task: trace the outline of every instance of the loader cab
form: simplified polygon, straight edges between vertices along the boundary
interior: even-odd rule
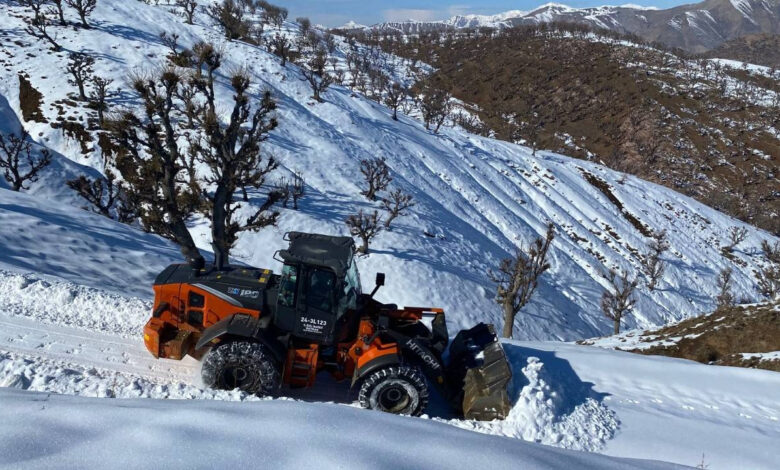
[[[278,256],[284,265],[280,276],[274,324],[279,328],[290,333],[294,336],[322,344],[332,344],[339,329],[358,308],[358,302],[362,294],[359,274],[355,260],[355,252],[354,241],[348,237],[336,237],[292,232],[286,235],[289,245],[288,249],[279,252]]]

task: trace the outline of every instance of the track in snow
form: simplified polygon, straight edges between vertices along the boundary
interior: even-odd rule
[[[157,360],[148,352],[141,341],[64,326],[40,323],[26,318],[12,317],[0,313],[0,349],[17,354],[68,363],[76,363],[84,368],[94,367],[154,380],[176,381],[192,384],[199,370],[199,363],[188,356],[184,361]]]

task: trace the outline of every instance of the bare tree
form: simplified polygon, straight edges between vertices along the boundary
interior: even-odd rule
[[[51,0],[51,3],[54,4],[54,11],[56,11],[59,21],[60,25],[63,26],[68,25],[64,17],[64,10],[63,6],[64,0]]]
[[[175,33],[168,34],[167,32],[163,32],[159,35],[161,42],[171,51],[166,57],[169,63],[178,67],[192,67],[194,58],[192,50],[180,47],[178,43],[179,35]]]
[[[659,280],[662,278],[666,268],[666,263],[661,257],[669,248],[668,236],[665,230],[653,233],[651,241],[648,244],[648,249],[641,261],[644,272],[648,278],[648,287],[651,291],[655,289]]]
[[[34,183],[38,180],[39,172],[51,163],[51,153],[46,149],[41,149],[38,156],[32,150],[32,145],[27,132],[22,130],[19,135],[11,134],[4,136],[0,132],[0,167],[3,171],[5,180],[10,184],[13,191],[27,190],[30,186],[25,186],[26,182]]]
[[[73,52],[69,54],[69,58],[66,71],[71,75],[72,79],[67,80],[69,84],[77,86],[79,94],[79,100],[83,101],[87,101],[87,97],[85,91],[85,83],[89,80],[92,75],[93,71],[92,67],[95,63],[95,59],[86,54],[78,52]]]
[[[364,214],[362,208],[357,215],[351,215],[346,219],[346,223],[349,228],[351,235],[359,237],[363,243],[358,250],[359,253],[365,254],[369,254],[369,245],[371,241],[382,230],[381,219],[376,209],[372,214]]]
[[[35,13],[34,18],[25,18],[24,20],[27,25],[25,29],[26,32],[35,38],[43,40],[49,43],[54,51],[60,51],[61,47],[49,33],[48,29],[49,21],[45,13]]]
[[[98,113],[98,121],[101,127],[103,126],[105,121],[104,117],[105,113],[108,109],[107,99],[109,92],[108,87],[113,81],[112,79],[108,79],[101,77],[93,77],[92,80],[93,90],[90,94],[90,98],[91,104]]]
[[[398,121],[398,109],[403,101],[405,100],[408,94],[408,90],[403,86],[395,81],[386,86],[384,103],[393,111],[392,119]]]
[[[389,197],[381,199],[384,208],[388,213],[384,223],[385,229],[390,230],[391,224],[396,217],[407,215],[406,211],[416,204],[412,201],[412,196],[405,193],[404,194],[400,188],[390,192]]]
[[[451,112],[451,94],[443,89],[427,86],[425,93],[420,102],[421,110],[426,129],[435,131],[433,132],[437,134],[444,123]]]
[[[301,172],[295,172],[293,177],[293,181],[290,188],[290,193],[292,197],[293,201],[293,209],[298,211],[298,203],[299,199],[303,198],[305,194],[305,181],[303,177]]]
[[[246,13],[243,4],[234,0],[222,0],[221,2],[212,4],[205,10],[207,14],[219,24],[222,28],[226,39],[230,40],[245,39],[249,37],[251,29],[251,25],[245,17]]]
[[[544,238],[540,237],[535,239],[528,247],[517,247],[514,257],[502,259],[497,272],[489,271],[488,275],[491,281],[497,284],[496,302],[502,306],[504,320],[503,337],[512,338],[514,324],[517,313],[530,301],[537,287],[540,276],[550,268],[547,258],[549,248],[555,236],[553,224],[549,224]]]
[[[176,71],[169,69],[150,76],[130,76],[132,87],[142,101],[144,113],[141,117],[127,111],[106,123],[113,141],[118,147],[116,165],[127,185],[127,193],[138,205],[139,218],[146,229],[159,234],[176,242],[186,260],[196,266],[204,264],[204,260],[187,227],[187,221],[201,209],[203,190],[195,176],[194,159],[188,156],[179,146],[185,135],[185,121],[176,119],[177,112],[175,98],[182,86],[182,78]]]
[[[733,286],[733,270],[730,268],[725,268],[720,272],[717,284],[719,291],[719,293],[716,299],[718,309],[731,306],[734,304],[734,297],[732,292]]]
[[[134,218],[134,212],[124,195],[122,182],[116,182],[116,176],[111,170],[106,170],[106,174],[104,178],[98,178],[93,180],[83,175],[76,179],[67,181],[66,184],[75,191],[92,206],[93,211],[109,218],[114,218],[114,213],[116,213],[116,219],[124,223],[131,222]]]
[[[82,27],[87,28],[91,28],[87,21],[87,17],[93,12],[96,7],[97,0],[65,0],[65,3],[72,8],[76,10],[80,18]]]
[[[368,200],[375,201],[378,192],[385,190],[392,180],[388,167],[384,158],[374,158],[370,159],[363,159],[360,163],[360,170],[364,177],[365,181],[368,186],[367,189],[361,192]]]
[[[267,2],[257,2],[264,10],[264,17],[268,23],[273,25],[280,29],[284,22],[287,18],[289,14],[288,10],[284,8],[273,5]]]
[[[780,293],[780,242],[777,242],[773,245],[766,240],[762,241],[762,248],[767,264],[757,274],[757,280],[760,293],[770,299],[776,299]]]
[[[634,297],[634,293],[639,281],[635,278],[631,280],[626,272],[619,276],[615,270],[610,270],[606,277],[610,285],[608,290],[603,293],[601,301],[601,308],[606,317],[614,321],[614,334],[619,334],[621,321],[634,308],[636,301]]]
[[[516,128],[512,136],[513,141],[523,139],[531,146],[532,151],[532,155],[536,155],[539,145],[540,134],[544,126],[544,122],[540,112],[540,104],[538,96],[538,91],[529,86],[521,88],[519,92],[519,100],[523,105],[523,111],[514,115],[514,119],[516,123]]]
[[[327,61],[327,51],[321,48],[318,48],[313,58],[301,70],[304,77],[309,83],[313,91],[313,98],[318,102],[323,102],[321,94],[325,92],[333,82],[332,76],[326,71]]]
[[[273,156],[265,156],[261,144],[266,141],[270,133],[278,124],[274,115],[276,104],[269,91],[264,92],[260,101],[253,106],[247,93],[251,83],[249,76],[243,69],[233,73],[230,80],[233,91],[234,104],[228,123],[223,126],[219,121],[218,112],[213,92],[215,78],[214,73],[221,62],[217,60],[207,67],[202,79],[194,81],[207,102],[200,119],[203,130],[198,139],[190,139],[190,150],[197,160],[210,170],[204,181],[215,189],[206,195],[208,215],[211,221],[212,245],[214,252],[216,269],[222,269],[229,264],[229,253],[241,232],[258,230],[275,224],[280,213],[271,209],[280,198],[279,194],[272,191],[264,202],[254,213],[244,220],[238,220],[236,216],[241,205],[235,202],[235,193],[241,188],[251,187],[260,188],[269,174],[279,166]]]
[[[23,6],[27,7],[31,9],[34,16],[37,16],[43,13],[43,7],[48,4],[48,0],[18,0],[19,4]]]
[[[733,226],[728,230],[728,236],[729,244],[724,247],[725,252],[732,253],[737,246],[741,243],[747,238],[748,232],[747,228],[743,227]]]
[[[197,0],[176,0],[176,5],[182,9],[186,24],[192,25],[194,22],[194,14],[197,9],[198,5]]]
[[[310,19],[306,17],[298,17],[295,21],[299,24],[301,36],[307,36],[312,29],[312,25]]]
[[[277,33],[268,43],[269,51],[280,58],[282,67],[285,67],[288,60],[290,60],[292,49],[292,44],[286,36]]]
[[[274,186],[275,187],[274,191],[278,194],[279,200],[284,208],[288,207],[289,200],[291,196],[290,181],[286,178],[283,177],[278,179]]]

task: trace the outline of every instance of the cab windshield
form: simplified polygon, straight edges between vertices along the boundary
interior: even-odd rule
[[[332,313],[335,276],[330,270],[316,269],[310,273],[310,282],[307,295],[307,305],[312,308],[322,311]]]
[[[346,313],[347,310],[357,310],[357,300],[361,292],[360,278],[356,263],[353,259],[350,267],[346,273],[345,278],[343,293],[339,302],[338,315],[341,316]]]

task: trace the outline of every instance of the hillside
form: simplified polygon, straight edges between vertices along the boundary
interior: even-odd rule
[[[762,34],[745,36],[725,42],[716,48],[706,53],[708,57],[731,59],[775,68],[780,68],[780,35]]]
[[[780,4],[775,0],[706,0],[701,2],[683,5],[667,9],[647,8],[632,5],[585,8],[576,8],[556,3],[547,3],[529,11],[514,10],[495,15],[462,15],[435,22],[419,22],[415,21],[384,23],[371,26],[346,28],[351,31],[370,30],[414,35],[442,31],[473,28],[489,28],[500,29],[550,23],[573,23],[623,34],[632,34],[648,42],[657,42],[671,48],[677,48],[696,53],[708,51],[728,41],[752,34],[780,34]]]
[[[780,315],[777,304],[761,304],[756,305],[722,308],[708,315],[689,319],[652,331],[636,331],[626,332],[617,336],[583,341],[579,343],[611,348],[648,355],[660,355],[688,359],[707,364],[765,369],[780,372]]]
[[[465,128],[487,135],[606,164],[612,168],[670,187],[731,215],[775,233],[780,233],[780,208],[777,157],[780,153],[780,75],[767,69],[717,60],[694,60],[598,33],[560,25],[548,28],[513,28],[497,34],[430,35],[401,41],[391,37],[375,40],[384,50],[432,65],[436,70],[429,78],[435,87],[451,92],[471,118],[457,120]]]
[[[389,110],[339,86],[328,90],[325,103],[316,104],[296,65],[281,66],[278,59],[261,48],[241,42],[223,42],[203,16],[191,27],[163,9],[105,0],[94,12],[95,29],[58,29],[62,43],[96,56],[95,74],[116,79],[117,88],[131,69],[162,63],[167,50],[158,37],[162,29],[177,34],[183,48],[202,38],[219,42],[226,50],[224,69],[245,65],[257,84],[254,90],[270,89],[279,104],[279,125],[266,145],[281,163],[278,177],[303,169],[308,191],[299,211],[283,209],[278,227],[241,235],[234,255],[239,262],[278,269],[271,255],[284,246],[283,233],[292,230],[347,234],[343,220],[359,208],[375,208],[362,197],[357,170],[361,159],[383,155],[391,169],[395,185],[412,195],[417,205],[389,231],[377,236],[373,254],[360,260],[362,275],[369,280],[378,270],[388,272],[388,286],[379,292],[382,299],[403,304],[445,307],[452,330],[486,319],[500,324],[499,311],[486,273],[519,244],[541,234],[551,221],[558,233],[551,256],[552,269],[543,277],[539,292],[514,329],[518,337],[528,339],[579,339],[609,332],[609,321],[599,313],[599,299],[606,285],[604,271],[615,266],[641,276],[639,262],[652,230],[668,230],[671,244],[668,273],[657,291],[640,290],[636,315],[630,319],[627,328],[658,326],[712,309],[716,293],[715,278],[724,267],[733,267],[736,298],[756,299],[754,267],[760,260],[759,243],[770,236],[725,216],[673,191],[582,161],[547,152],[533,156],[528,148],[448,129],[438,135],[428,133],[418,121],[401,116],[400,123],[391,119]],[[14,43],[3,43],[2,55],[27,58],[22,62],[6,60],[0,91],[19,115],[18,74],[25,71],[41,94],[43,122],[24,123],[36,140],[62,153],[63,159],[103,168],[97,130],[88,130],[80,143],[50,121],[88,122],[95,112],[71,100],[73,89],[51,79],[53,70],[64,70],[66,58],[23,36]],[[732,226],[744,226],[749,234],[730,261],[719,254]],[[75,196],[65,186],[43,179],[32,191],[41,186],[63,201]],[[14,6],[3,20],[7,31],[19,31],[24,10]],[[191,228],[200,246],[209,247],[208,226],[195,219]],[[117,106],[133,106],[134,97],[126,92],[110,99]],[[228,87],[221,81],[216,91],[221,102],[231,99]],[[250,193],[250,205],[261,199],[264,190]],[[126,18],[133,18],[132,32],[125,29]],[[286,30],[293,34],[295,26],[288,23]]]
[[[63,49],[57,51],[25,30],[33,20],[29,7],[0,3],[0,131],[5,135],[27,129],[32,156],[51,155],[52,162],[29,188],[18,192],[0,184],[0,468],[208,468],[232,466],[352,468],[459,468],[467,464],[500,469],[663,469],[697,465],[714,470],[775,468],[780,414],[776,397],[780,375],[769,371],[712,367],[677,359],[653,357],[560,342],[603,335],[613,326],[600,312],[600,299],[608,284],[605,271],[616,268],[638,278],[637,303],[626,328],[654,328],[713,310],[719,291],[716,280],[724,269],[734,270],[730,293],[740,302],[759,302],[756,273],[765,263],[761,242],[780,243],[780,239],[667,188],[589,161],[466,132],[461,126],[445,126],[437,133],[425,128],[414,99],[407,97],[394,120],[380,89],[354,81],[355,53],[368,54],[388,78],[407,86],[434,69],[318,30],[303,35],[304,22],[263,23],[263,8],[245,12],[250,27],[232,40],[204,10],[195,10],[189,25],[179,7],[120,0],[99,0],[86,28],[69,8],[62,27],[53,15],[42,24]],[[97,179],[119,166],[113,133],[120,113],[144,113],[154,106],[174,106],[173,124],[187,123],[186,96],[173,93],[145,108],[131,79],[164,70],[169,85],[188,64],[184,52],[204,48],[200,41],[212,42],[220,53],[208,125],[228,122],[236,80],[249,79],[248,101],[255,110],[270,91],[278,124],[259,147],[279,163],[262,186],[250,188],[235,215],[242,222],[288,179],[298,173],[305,191],[297,206],[277,204],[278,224],[239,235],[231,261],[280,271],[274,253],[287,245],[283,235],[291,230],[347,235],[346,218],[359,210],[384,212],[379,202],[366,200],[360,169],[362,160],[384,157],[394,188],[412,196],[415,205],[372,241],[370,254],[358,258],[364,291],[371,289],[376,272],[387,272],[387,284],[376,293],[380,302],[444,308],[450,333],[482,321],[503,323],[488,272],[552,225],[557,233],[549,253],[550,269],[541,277],[536,295],[517,317],[513,340],[502,341],[513,377],[507,389],[512,409],[505,421],[477,422],[458,418],[437,393],[420,419],[361,410],[353,389],[322,371],[313,389],[282,387],[273,398],[204,388],[198,360],[156,360],[145,347],[142,330],[152,311],[152,279],[169,263],[183,261],[178,247],[133,217],[124,224],[98,213],[65,184],[83,173]],[[107,124],[99,122],[96,79],[86,81],[87,100],[79,100],[76,85],[62,78],[75,50],[94,60],[92,75],[107,81]],[[311,47],[297,48],[286,63],[270,51],[285,38],[296,46],[313,40],[337,80],[317,101],[310,85]],[[667,232],[666,273],[652,291],[641,266],[653,233]],[[186,227],[207,259],[212,256],[209,221],[199,214],[188,218]],[[208,192],[209,168],[201,161],[188,168]],[[184,146],[193,145],[190,132],[173,140]],[[203,79],[184,69],[187,80]],[[362,77],[377,81],[376,69]]]

